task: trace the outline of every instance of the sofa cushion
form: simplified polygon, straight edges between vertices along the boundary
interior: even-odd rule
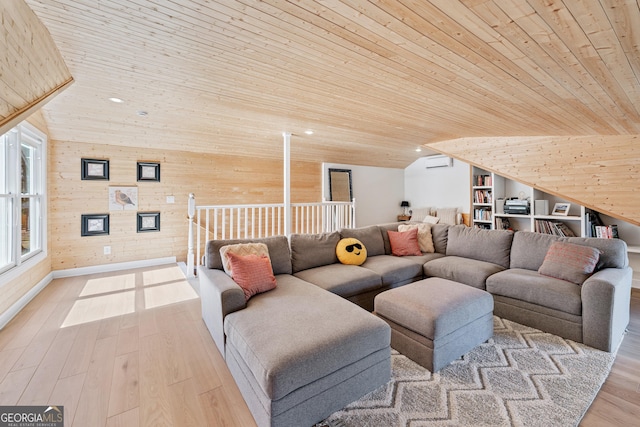
[[[391,249],[388,235],[388,231],[399,231],[398,228],[401,224],[405,224],[405,222],[394,222],[396,223],[391,223],[379,224],[378,226],[381,232],[383,239],[385,252],[386,256],[391,254]]]
[[[282,274],[292,274],[292,269],[289,242],[286,236],[274,236],[270,237],[253,239],[234,239],[212,240],[207,241],[205,249],[205,267],[223,270],[222,262],[219,251],[222,246],[240,243],[265,243],[267,246],[272,265],[273,271],[275,275]]]
[[[422,267],[425,263],[435,259],[445,257],[445,255],[440,253],[434,252],[436,253],[423,253],[419,256],[406,256],[401,259],[408,260],[414,262],[418,264]]]
[[[458,224],[458,208],[436,208],[436,215],[439,219],[439,223],[443,224],[454,225]]]
[[[510,251],[514,232],[506,230],[489,230],[467,227],[463,225],[449,227],[447,246],[446,252],[447,256],[458,256],[496,264],[505,268],[509,268],[510,262]]]
[[[519,231],[514,234],[510,257],[510,268],[516,268],[527,269],[537,271],[542,264],[549,248],[553,242],[560,241],[560,237],[552,235],[533,232]]]
[[[515,268],[503,271],[490,276],[486,282],[488,291],[493,294],[511,298],[572,314],[582,316],[581,287],[574,283],[542,275],[535,271]]]
[[[575,244],[591,246],[600,250],[600,257],[595,269],[597,271],[606,268],[624,268],[628,266],[629,262],[627,248],[625,241],[618,239],[585,238],[577,237],[562,239]]]
[[[242,244],[238,244],[222,246],[220,249],[220,254],[224,270],[229,276],[233,276],[233,274],[228,254],[233,253],[237,255],[243,256],[252,254],[269,257],[267,246],[263,243],[244,243]]]
[[[398,231],[408,231],[414,229],[418,229],[418,241],[421,252],[426,253],[431,253],[435,252],[432,233],[431,232],[431,224],[422,223],[420,224],[402,224],[398,226]]]
[[[447,245],[448,241],[448,233],[450,226],[446,224],[436,224],[431,226],[431,230],[434,246],[435,252],[443,254],[446,254]]]
[[[503,266],[483,261],[455,256],[446,256],[425,263],[423,267],[425,277],[438,277],[455,281],[484,290],[486,279],[493,274],[504,270]]]
[[[598,261],[600,253],[598,249],[589,246],[572,244],[567,242],[558,241],[553,243],[550,247],[538,272],[543,275],[565,280],[581,285],[593,272]]]
[[[227,255],[230,266],[232,272],[231,277],[242,289],[247,301],[254,295],[274,289],[276,286],[276,280],[274,276],[270,260],[268,256],[255,254],[239,255],[233,252],[228,252]]]
[[[377,289],[382,286],[382,280],[381,275],[362,267],[337,263],[305,270],[295,273],[295,276],[328,291],[336,294],[342,297],[347,298],[365,292]]]
[[[412,260],[390,255],[381,255],[373,257],[368,257],[366,262],[360,266],[378,274],[382,279],[382,285],[396,285],[412,281],[422,277],[422,265],[419,264]]]
[[[419,208],[412,208],[411,211],[411,221],[419,222],[423,222],[425,218],[425,217],[433,215],[434,208],[430,207],[421,207]]]
[[[406,231],[388,231],[388,232],[392,255],[396,256],[421,255],[422,253],[418,241],[418,229],[416,228]]]
[[[383,352],[389,357],[390,347],[390,328],[384,321],[346,300],[290,275],[277,276],[278,286],[273,291],[258,295],[251,299],[247,308],[227,315],[224,322],[224,329],[228,344],[245,363],[264,394],[272,400],[277,400],[302,387],[323,378],[344,367],[353,364],[374,353]]]
[[[290,238],[291,256],[292,270],[294,273],[299,271],[324,265],[333,264],[339,262],[336,253],[336,246],[341,238],[339,232],[330,232],[332,233],[310,234],[292,234]]]
[[[342,238],[355,238],[361,241],[367,249],[368,256],[370,257],[378,255],[385,255],[385,247],[381,229],[375,225],[351,229],[341,229],[340,234]]]

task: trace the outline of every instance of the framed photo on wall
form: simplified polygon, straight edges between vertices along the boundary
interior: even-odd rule
[[[81,214],[81,236],[109,235],[109,214]]]
[[[160,212],[137,212],[137,233],[146,232],[155,232],[160,231]]]
[[[109,211],[138,210],[138,188],[134,186],[109,186]]]
[[[81,158],[81,180],[109,180],[109,160],[91,159]]]
[[[137,181],[143,181],[160,182],[160,163],[156,162],[137,162]]]

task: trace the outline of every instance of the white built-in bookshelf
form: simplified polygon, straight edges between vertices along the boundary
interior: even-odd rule
[[[533,231],[550,234],[585,236],[590,236],[591,228],[589,224],[590,212],[583,206],[568,202],[560,198],[515,181],[477,167],[473,166],[471,176],[471,200],[472,204],[471,215],[472,226],[480,228],[493,229],[509,229],[525,231]],[[555,204],[568,205],[569,209],[566,215],[553,215]],[[509,203],[520,207],[506,208]],[[517,208],[517,213],[508,211]]]

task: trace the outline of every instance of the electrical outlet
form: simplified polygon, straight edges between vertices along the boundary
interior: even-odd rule
[[[111,246],[104,246],[103,251],[104,251],[104,255],[108,255],[111,254]]]
[[[166,202],[167,204],[171,204],[175,203],[175,198],[172,194],[171,196],[166,196]]]

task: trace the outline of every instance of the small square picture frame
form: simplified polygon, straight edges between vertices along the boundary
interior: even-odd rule
[[[81,158],[81,180],[109,180],[109,160],[103,159],[95,159]]]
[[[568,215],[571,205],[570,203],[561,202],[559,203],[555,203],[552,213],[552,215],[561,216],[568,216]]]
[[[160,163],[156,162],[137,162],[137,181],[160,182]]]
[[[137,233],[152,232],[160,232],[160,212],[137,212]]]
[[[109,235],[109,214],[81,214],[81,236]]]

